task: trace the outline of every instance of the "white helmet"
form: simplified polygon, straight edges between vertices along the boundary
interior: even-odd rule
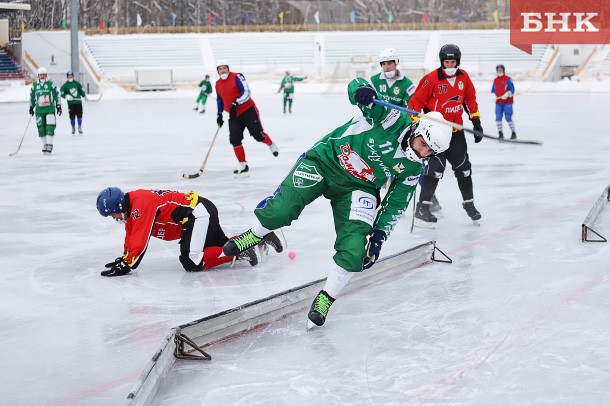
[[[394,48],[384,48],[380,53],[378,57],[378,61],[381,65],[382,62],[389,61],[395,61],[396,64],[400,63],[399,62],[399,58],[398,54]]]
[[[37,75],[46,74],[48,74],[47,69],[44,67],[39,67],[37,70]]]
[[[435,154],[441,153],[447,150],[449,147],[452,135],[452,129],[449,125],[441,123],[437,121],[445,121],[441,113],[434,111],[424,114],[417,123],[413,124],[414,128],[413,129],[412,138],[419,136],[422,136],[426,143],[431,147]],[[412,148],[409,141],[405,154],[408,159],[414,162],[418,162],[421,160]]]
[[[227,60],[223,59],[219,59],[218,61],[217,59],[216,68],[217,68],[221,66],[225,66],[229,67],[229,64]]]

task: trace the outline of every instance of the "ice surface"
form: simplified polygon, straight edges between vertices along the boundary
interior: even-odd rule
[[[477,208],[482,214],[481,226],[473,226],[463,210],[454,176],[448,170],[437,191],[445,214],[434,231],[417,229],[410,235],[410,211],[385,245],[382,254],[388,254],[434,239],[455,263],[429,265],[393,280],[340,297],[331,309],[326,326],[306,334],[304,312],[208,349],[214,358],[211,363],[180,361],[171,369],[154,405],[262,404],[604,404],[610,395],[610,300],[610,245],[580,242],[580,224],[610,179],[607,125],[608,94],[520,94],[515,100],[515,117],[519,138],[544,141],[544,147],[469,141]],[[217,203],[226,234],[239,233],[251,224],[254,204],[272,192],[301,152],[357,112],[343,93],[296,93],[292,115],[283,115],[275,84],[267,88],[253,84],[253,91],[265,128],[281,150],[275,159],[266,147],[246,135],[245,147],[252,174],[249,179],[233,179],[235,161],[224,126],[202,177],[194,180],[183,180],[180,174],[197,172],[216,127],[213,100],[204,116],[192,111],[197,91],[152,94],[140,100],[106,97],[101,102],[84,104],[84,136],[70,136],[67,112],[60,118],[53,156],[44,156],[32,125],[20,153],[11,159],[28,119],[26,103],[1,104],[0,203],[0,237],[1,403],[16,405],[120,405],[170,328],[326,276],[332,252],[333,232],[328,201],[319,199],[285,233],[296,260],[272,253],[259,267],[225,267],[198,274],[184,273],[178,261],[178,244],[153,239],[139,268],[126,277],[104,278],[99,275],[104,264],[122,253],[123,228],[97,213],[94,202],[103,187],[193,189]],[[485,131],[495,135],[492,99],[485,83],[478,97]],[[610,235],[610,229],[598,229],[602,235]]]

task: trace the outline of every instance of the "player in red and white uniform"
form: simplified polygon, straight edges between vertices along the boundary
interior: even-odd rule
[[[496,114],[496,123],[499,136],[499,140],[504,138],[503,132],[502,117],[504,116],[511,130],[511,139],[517,139],[515,125],[512,118],[513,112],[513,96],[515,92],[514,85],[511,78],[505,74],[505,66],[499,63],[496,68],[497,77],[494,79],[491,91],[496,97],[496,106],[495,110]]]
[[[458,46],[453,44],[446,44],[440,48],[439,57],[441,66],[423,77],[420,81],[416,90],[409,102],[409,109],[423,112],[436,111],[440,112],[447,121],[462,124],[462,115],[465,109],[476,131],[483,132],[476,97],[476,91],[468,74],[460,68],[461,52]],[[471,174],[471,165],[467,151],[467,146],[464,131],[454,131],[449,148],[444,152],[429,159],[421,183],[421,192],[415,216],[415,224],[422,227],[434,228],[437,219],[430,211],[431,202],[439,181],[443,176],[447,160],[451,165],[463,198],[463,206],[470,218],[474,221],[480,220],[481,216],[474,206],[473,185]],[[482,137],[475,135],[475,143],[481,142]]]
[[[240,73],[230,72],[228,62],[218,60],[217,71],[220,77],[215,86],[217,97],[218,112],[217,117],[217,123],[220,128],[224,124],[223,111],[229,112],[229,137],[239,164],[238,168],[233,172],[237,175],[247,173],[249,169],[246,159],[245,151],[242,144],[245,127],[256,141],[261,142],[268,146],[274,156],[278,156],[278,149],[267,133],[263,129],[258,110],[250,95],[250,90],[244,76]]]
[[[141,189],[125,193],[116,187],[109,187],[100,192],[97,199],[97,209],[103,217],[110,216],[114,219],[125,224],[126,232],[123,255],[104,267],[108,268],[100,274],[104,276],[115,276],[124,275],[137,268],[145,254],[151,236],[168,241],[180,240],[180,253],[179,260],[187,272],[195,272],[209,269],[218,265],[233,261],[233,257],[222,256],[222,247],[229,239],[224,233],[219,223],[218,210],[212,202],[200,196],[194,191],[187,193],[165,190],[149,190]],[[238,260],[248,260],[251,266],[258,264],[258,255],[256,250],[250,250],[247,255],[239,256]]]

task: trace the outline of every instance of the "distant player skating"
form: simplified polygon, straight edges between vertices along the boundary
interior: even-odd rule
[[[169,241],[179,240],[180,250],[179,260],[186,272],[196,272],[209,269],[221,264],[234,261],[248,261],[251,266],[257,265],[259,257],[256,249],[247,250],[235,256],[222,256],[222,247],[228,240],[220,225],[217,207],[210,201],[200,196],[195,192],[184,193],[166,190],[148,190],[142,189],[124,193],[119,187],[110,187],[101,191],[97,198],[97,209],[101,215],[125,224],[126,231],[123,255],[105,265],[106,270],[102,271],[100,275],[110,277],[124,275],[138,267],[148,247],[150,236]]]
[[[409,109],[416,111],[439,111],[445,120],[462,125],[462,115],[465,105],[475,131],[483,133],[476,97],[476,92],[471,80],[467,73],[459,67],[461,59],[461,52],[458,46],[453,44],[447,44],[442,46],[439,53],[440,67],[424,76],[420,81],[416,90],[409,102]],[[428,228],[434,228],[438,218],[432,214],[430,209],[437,186],[444,173],[447,161],[451,164],[463,199],[463,207],[470,218],[474,221],[478,221],[482,217],[474,205],[473,184],[471,174],[471,165],[468,154],[466,138],[463,130],[454,130],[449,148],[443,153],[430,158],[424,171],[424,175],[421,183],[421,191],[415,215],[415,225]],[[475,143],[480,142],[483,137],[474,133]]]
[[[294,83],[308,78],[306,77],[299,77],[291,75],[290,76],[290,72],[286,71],[279,88],[277,91],[278,94],[283,89],[283,113],[286,114],[286,108],[288,105],[288,112],[291,113],[292,111],[292,105],[294,97]]]
[[[323,325],[330,307],[354,273],[370,268],[378,258],[383,244],[408,206],[422,171],[421,158],[446,151],[451,139],[451,127],[428,120],[425,116],[413,125],[408,115],[371,103],[378,97],[377,93],[365,79],[358,78],[349,83],[348,92],[350,102],[360,108],[362,113],[328,134],[300,157],[275,192],[260,202],[254,211],[257,219],[253,227],[228,241],[223,248],[225,255],[238,255],[267,240],[280,241],[274,231],[289,225],[298,218],[304,208],[322,195],[331,201],[336,234],[334,262],[324,288],[315,298],[308,314],[308,327]],[[379,191],[388,178],[392,179],[385,198],[379,203]],[[429,116],[442,117],[439,113],[433,112]],[[281,253],[283,245],[275,250]]]
[[[511,78],[505,74],[505,66],[499,63],[496,68],[497,77],[494,79],[491,91],[496,97],[496,104],[495,108],[497,129],[499,134],[499,139],[504,139],[502,119],[504,116],[511,130],[511,140],[517,139],[514,121],[512,120],[513,110],[513,96],[515,93],[515,88]]]
[[[82,119],[83,113],[82,98],[86,98],[86,94],[81,84],[74,79],[74,73],[70,71],[66,73],[67,81],[60,87],[60,96],[66,99],[68,106],[68,110],[71,127],[71,132],[74,136],[76,129],[75,117],[77,119],[78,125],[78,131],[81,136],[83,132],[82,127]]]
[[[206,110],[205,106],[207,101],[208,96],[213,92],[211,83],[210,82],[210,75],[206,74],[203,80],[197,85],[200,90],[198,96],[196,100],[196,105],[193,110],[197,111],[199,108],[200,103],[201,105],[201,109],[200,114],[204,114]]]
[[[43,145],[42,151],[44,155],[50,155],[53,150],[53,141],[56,124],[56,120],[55,111],[60,117],[62,113],[61,102],[57,88],[51,81],[47,79],[48,74],[46,68],[40,67],[37,71],[37,76],[38,80],[33,83],[30,94],[30,102],[29,113],[31,116],[36,115],[36,124],[38,129],[38,133]]]
[[[256,141],[261,142],[268,146],[274,156],[278,156],[278,148],[263,128],[257,107],[250,95],[250,90],[244,76],[240,73],[230,72],[229,62],[219,61],[216,66],[220,78],[215,85],[217,96],[217,104],[218,108],[217,121],[218,126],[222,127],[224,123],[223,116],[223,111],[229,112],[229,138],[238,162],[238,167],[233,173],[239,175],[247,173],[249,169],[244,148],[242,144],[244,131],[247,127],[250,134]]]

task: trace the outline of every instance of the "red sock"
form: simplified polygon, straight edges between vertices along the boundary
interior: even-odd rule
[[[234,146],[234,152],[239,162],[245,162],[246,160],[245,151],[242,145],[238,146]]]
[[[272,142],[271,138],[269,136],[266,132],[262,131],[261,134],[263,135],[264,139],[262,142],[266,145],[270,145]]]
[[[231,262],[233,257],[225,257],[219,258],[222,252],[222,247],[215,246],[211,246],[204,249],[204,269],[206,270],[225,263]]]

